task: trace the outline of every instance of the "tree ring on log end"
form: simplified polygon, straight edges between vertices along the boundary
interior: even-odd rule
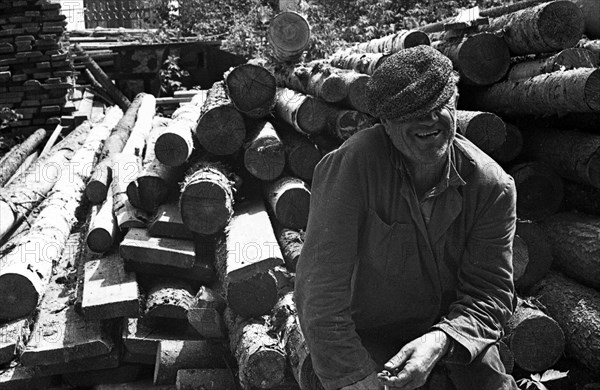
[[[227,287],[227,296],[228,306],[238,315],[245,318],[256,317],[270,313],[277,300],[277,285],[275,277],[266,271],[255,275],[250,278],[236,282],[229,283]]]
[[[550,48],[556,51],[575,46],[580,39],[584,31],[585,24],[583,14],[576,4],[570,1],[555,1],[545,5],[538,16],[537,23],[538,30],[545,44]]]
[[[269,71],[261,66],[250,64],[242,64],[227,74],[225,84],[227,88],[227,93],[234,106],[241,112],[253,118],[260,118],[268,115],[275,104],[276,86],[276,81],[274,75]]]
[[[591,109],[595,111],[600,111],[600,69],[596,69],[589,75],[586,81],[584,93],[585,99],[586,102]]]
[[[101,253],[107,252],[112,248],[113,242],[113,236],[110,232],[103,228],[95,228],[97,229],[90,230],[87,236],[86,241],[88,248],[94,252]]]
[[[289,169],[300,178],[306,181],[311,181],[313,175],[314,169],[322,157],[320,152],[313,144],[304,144],[294,149],[289,152],[288,161]]]
[[[159,161],[168,166],[177,166],[181,165],[187,161],[187,159],[191,153],[190,145],[179,135],[173,133],[165,132],[158,137],[155,143],[155,156]]]
[[[280,140],[273,138],[256,139],[256,144],[246,150],[244,154],[244,165],[253,176],[265,181],[274,180],[281,175],[285,166],[285,149]]]
[[[284,379],[285,375],[285,371],[281,369],[281,368],[286,366],[285,355],[279,351],[265,348],[251,355],[246,366],[247,367],[246,378],[249,384],[250,384],[254,387],[262,389],[270,389],[281,383]]]
[[[402,45],[404,49],[415,47],[421,45],[425,45],[430,46],[430,40],[428,34],[422,31],[418,30],[409,30],[402,34],[403,45]]]
[[[320,100],[310,97],[305,100],[297,110],[295,120],[300,130],[308,134],[315,134],[319,133],[327,128],[328,118],[331,111],[327,104]]]
[[[495,114],[486,112],[483,112],[478,115],[474,116],[469,122],[467,129],[465,129],[465,136],[472,142],[485,152],[489,153],[499,148],[506,141],[506,126],[503,120]]]
[[[510,65],[510,52],[508,47],[502,38],[490,33],[482,33],[467,38],[461,45],[458,55],[459,57],[460,71],[468,83],[484,86],[495,83],[502,79],[506,74]]]
[[[310,38],[310,27],[306,19],[296,12],[284,12],[275,16],[271,21],[269,26],[268,37],[273,49],[275,56],[281,61],[297,61],[300,57],[305,49],[308,45]]]
[[[38,290],[36,289],[35,282],[18,270],[12,272],[6,269],[0,276],[0,320],[3,319],[9,320],[23,317],[31,313],[37,307],[39,296]],[[37,276],[32,277],[37,278]]]
[[[269,195],[269,201],[277,219],[283,226],[293,229],[305,229],[308,221],[308,217],[310,201],[310,191],[305,182],[297,178],[291,177],[284,177],[272,185]]]
[[[231,218],[233,207],[233,196],[230,189],[215,182],[208,180],[193,180],[185,185],[185,188],[182,190],[179,204],[181,213],[182,221],[189,230],[202,234],[213,234],[219,231],[225,227]]]
[[[320,88],[320,97],[325,101],[331,103],[342,101],[347,95],[347,89],[346,84],[342,78],[334,74],[332,74],[324,80]]]
[[[531,372],[539,372],[547,369],[551,367],[560,359],[563,354],[565,345],[565,337],[563,331],[555,320],[545,315],[539,315],[526,319],[519,324],[510,337],[510,348],[513,353],[516,364],[520,367]]]
[[[218,106],[209,110],[201,117],[197,127],[196,134],[199,142],[207,151],[216,155],[229,155],[234,153],[242,146],[246,133],[244,121],[240,113],[232,106]]]

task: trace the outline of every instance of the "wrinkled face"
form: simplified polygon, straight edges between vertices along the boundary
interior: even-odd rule
[[[382,119],[381,121],[394,146],[413,164],[430,164],[443,161],[449,152],[449,146],[453,142],[456,131],[456,110],[457,92],[445,105],[438,109],[430,112],[425,116],[418,118],[404,121],[400,121],[392,119]]]

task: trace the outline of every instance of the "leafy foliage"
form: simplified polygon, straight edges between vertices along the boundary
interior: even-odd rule
[[[550,369],[545,371],[542,375],[536,373],[530,375],[531,379],[525,378],[518,380],[517,383],[520,386],[525,386],[525,389],[529,389],[530,387],[534,387],[540,390],[549,390],[543,383],[546,382],[564,378],[568,376],[568,371],[564,372],[557,371],[557,370]]]

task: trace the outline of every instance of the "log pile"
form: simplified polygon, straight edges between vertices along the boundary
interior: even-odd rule
[[[22,116],[18,121],[10,123],[9,128],[12,133],[29,135],[39,128],[50,130],[58,124],[61,115],[68,115],[74,111],[74,107],[67,104],[67,92],[73,85],[71,78],[72,71],[68,52],[62,48],[60,41],[67,23],[66,16],[60,13],[60,4],[43,1],[29,0],[3,2],[0,23],[0,106],[9,107]]]
[[[598,61],[584,49],[568,47],[574,38],[557,36],[551,53],[519,49],[493,33],[496,26],[547,31],[542,17],[570,6],[533,3],[511,16],[492,14],[488,26],[472,26],[458,34],[425,35],[415,31],[360,44],[350,52],[309,64],[299,63],[309,30],[298,13],[282,14],[282,20],[298,20],[298,30],[289,29],[279,20],[269,34],[278,59],[253,61],[230,70],[207,90],[188,93],[169,119],[156,116],[153,95],[136,97],[119,121],[108,112],[99,124],[84,123],[35,166],[55,161],[67,164],[79,151],[85,137],[108,137],[96,172],[105,172],[104,197],[91,208],[83,203],[84,214],[74,226],[74,202],[63,208],[70,213],[65,223],[47,215],[55,205],[52,195],[43,203],[54,182],[44,184],[46,190],[35,198],[40,220],[11,237],[12,252],[0,256],[0,336],[0,365],[11,364],[0,375],[0,388],[48,386],[53,380],[87,387],[117,379],[128,383],[144,377],[147,385],[209,388],[320,389],[298,321],[293,299],[295,267],[303,244],[310,202],[310,185],[314,168],[323,156],[359,131],[366,131],[378,121],[367,114],[363,94],[369,75],[389,53],[417,43],[431,44],[449,56],[462,77],[457,121],[464,136],[491,156],[513,175],[517,186],[519,219],[513,248],[514,280],[521,299],[508,325],[501,349],[506,368],[538,373],[555,365],[565,352],[593,371],[599,369],[594,335],[598,333],[598,253],[600,170],[597,166],[598,135],[581,128],[578,132],[542,126],[548,119],[532,122],[532,115],[562,114],[598,113]],[[16,264],[24,243],[43,241],[40,230],[60,226],[55,252],[41,254],[41,262]],[[30,212],[11,203],[10,212],[20,221]],[[570,33],[578,22],[576,13],[564,20]],[[25,176],[15,182],[23,188],[32,183]],[[507,49],[515,66],[506,67]],[[61,181],[56,193],[70,190]],[[70,332],[52,332],[53,327],[62,327]],[[551,266],[569,277],[549,271]],[[576,207],[592,216],[570,210]],[[493,76],[481,72],[496,70]]]

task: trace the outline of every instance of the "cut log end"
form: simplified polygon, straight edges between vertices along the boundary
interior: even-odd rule
[[[305,229],[308,221],[308,216],[310,201],[310,191],[303,181],[295,178],[284,178],[273,184],[269,192],[269,202],[278,221],[285,227],[293,229]]]
[[[306,144],[289,152],[288,161],[289,169],[298,177],[306,181],[311,181],[313,175],[314,169],[322,157],[320,151],[313,145]]]
[[[257,274],[250,278],[233,283],[229,283],[227,290],[227,300],[230,308],[238,315],[244,318],[255,317],[267,314],[271,311],[277,300],[277,285],[275,277],[271,274],[267,272]]]
[[[308,98],[299,108],[296,115],[296,122],[301,130],[308,134],[316,134],[326,129],[327,127],[327,121],[331,110],[325,103],[318,99]]]
[[[184,191],[181,192],[180,203],[181,217],[184,224],[189,230],[202,234],[213,234],[224,228],[231,218],[232,212],[232,201],[230,191],[217,183],[209,181],[199,181],[186,186]]]
[[[515,361],[521,368],[531,372],[539,372],[551,367],[560,359],[564,352],[565,342],[564,334],[557,322],[551,318],[545,315],[540,315],[529,318],[520,323],[518,327],[512,334],[510,338],[510,348],[513,353]]]
[[[168,166],[179,166],[185,163],[191,154],[192,151],[188,142],[179,135],[174,133],[166,132],[156,139],[155,148],[155,156],[159,161]]]
[[[268,115],[275,103],[276,85],[276,80],[272,73],[263,67],[250,64],[243,64],[233,69],[227,76],[225,81],[228,95],[235,107],[241,112],[253,118],[260,118]]]
[[[252,175],[261,180],[267,181],[275,179],[281,175],[285,166],[285,150],[279,145],[274,145],[272,146],[266,145],[258,150],[253,148],[246,151],[244,155],[244,165]]]
[[[584,31],[585,24],[583,14],[574,2],[562,1],[548,3],[542,10],[539,16],[537,27],[546,44],[555,50],[560,50],[575,46],[580,39]]]
[[[90,230],[87,236],[86,241],[88,248],[94,252],[101,253],[107,252],[112,248],[114,241],[112,233],[103,228],[95,228],[97,229]]]
[[[307,46],[310,38],[310,27],[306,19],[302,16],[294,12],[283,12],[272,19],[270,23],[268,36],[276,58],[282,61],[297,61],[300,57]]]
[[[493,34],[483,33],[468,38],[461,47],[459,54],[460,71],[468,82],[477,85],[490,85],[502,79],[509,69],[510,63],[510,53],[508,47],[503,39]]]
[[[499,147],[494,150],[490,155],[497,161],[501,163],[509,162],[513,160],[518,157],[521,152],[523,148],[523,139],[522,134],[518,127],[509,123],[505,123],[506,127],[506,138],[504,143]]]
[[[430,46],[430,40],[428,34],[422,31],[418,30],[411,30],[406,32],[403,37],[403,45],[405,49],[421,45],[425,45]]]
[[[99,178],[97,181],[93,179],[89,181],[86,187],[85,192],[87,198],[91,204],[100,204],[106,199],[108,190],[108,180],[104,180]]]
[[[196,131],[196,135],[201,145],[208,151],[216,155],[229,155],[234,153],[241,147],[246,135],[246,131],[243,119],[240,113],[233,106],[219,106],[212,109],[202,116]]]
[[[165,202],[168,197],[171,187],[163,178],[156,176],[141,176],[135,181],[130,183],[127,188],[127,193],[131,203],[136,207],[148,212],[154,212],[161,204]],[[135,204],[130,200],[137,199],[140,204]]]
[[[463,130],[466,137],[472,142],[486,153],[490,153],[500,147],[506,141],[506,127],[504,121],[495,114],[486,112],[482,112],[471,118],[466,126]]]
[[[344,81],[341,77],[335,75],[331,75],[325,79],[321,85],[319,92],[322,99],[327,102],[332,103],[339,102],[343,100],[347,95],[347,89],[346,85]]]
[[[588,76],[585,86],[584,91],[585,100],[592,111],[600,111],[600,69],[596,69],[595,71]]]
[[[37,276],[32,275],[29,277],[21,272],[5,272],[0,273],[0,320],[9,320],[26,316],[33,312],[37,306],[40,297],[40,293],[36,288],[34,282],[31,278],[37,278]],[[38,278],[37,285],[40,285]]]
[[[256,353],[252,354],[249,359],[247,365],[249,368],[246,373],[247,382],[253,386],[263,389],[269,389],[281,383],[284,379],[285,375],[285,371],[280,369],[286,365],[285,356],[279,351],[266,348]]]

